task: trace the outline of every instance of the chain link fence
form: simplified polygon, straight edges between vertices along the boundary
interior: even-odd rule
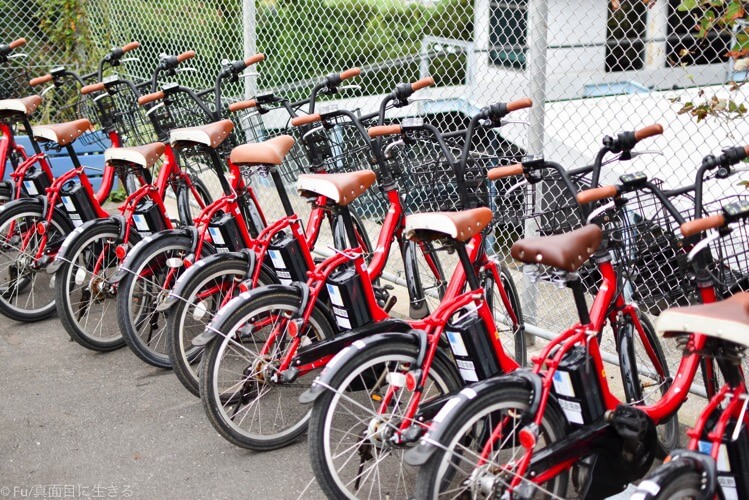
[[[444,130],[459,130],[481,106],[529,95],[535,102],[533,109],[515,113],[476,148],[499,157],[496,164],[515,160],[524,154],[541,155],[570,169],[591,164],[605,135],[661,122],[665,134],[645,141],[638,148],[654,153],[604,166],[601,184],[614,183],[621,174],[643,171],[669,189],[693,183],[701,158],[726,146],[741,144],[749,134],[743,117],[746,89],[731,82],[744,80],[746,73],[736,71],[728,54],[741,34],[723,30],[697,37],[699,10],[684,10],[680,0],[622,0],[614,2],[583,0],[260,0],[166,0],[154,3],[135,0],[86,0],[91,43],[99,51],[137,39],[143,45],[127,70],[145,79],[160,55],[196,50],[198,55],[179,76],[182,83],[198,88],[211,87],[222,59],[235,60],[260,51],[268,56],[250,76],[227,88],[224,95],[238,100],[269,91],[293,99],[303,98],[322,75],[358,66],[364,73],[330,105],[369,112],[376,110],[381,97],[398,83],[432,75],[437,86],[418,93],[419,100],[398,115],[424,116]],[[530,332],[547,338],[577,320],[569,291],[559,289],[548,279],[532,283],[507,256],[512,240],[539,232],[539,223],[510,217],[500,220],[493,235],[494,251],[513,268]],[[498,214],[512,215],[526,207],[538,210],[555,205],[569,205],[573,198],[552,176],[544,182],[507,193],[511,182],[491,186],[492,206]],[[683,258],[663,262],[643,257],[642,268],[651,273],[633,294],[647,312],[656,315],[664,306],[695,300],[688,283],[677,282],[665,300],[649,301],[647,294],[679,269],[686,275]],[[736,177],[705,184],[705,199],[715,210],[726,197],[744,192]],[[267,180],[257,179],[255,183],[269,219],[281,214],[281,208]],[[359,205],[373,240],[379,231],[379,215],[371,203]],[[265,115],[266,128],[272,131],[288,125],[288,117]],[[404,274],[396,251],[387,276],[399,281]],[[675,346],[666,346],[674,372],[681,352]],[[23,24],[0,32],[5,38],[25,31]],[[689,214],[691,196],[676,200],[680,209]],[[632,210],[638,217],[656,220],[654,212]],[[705,109],[711,110],[699,124],[694,115]],[[286,177],[293,191],[293,174]]]

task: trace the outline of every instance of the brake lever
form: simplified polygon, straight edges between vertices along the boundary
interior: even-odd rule
[[[528,126],[529,122],[525,120],[502,120],[500,124],[500,125],[513,124],[520,124]]]
[[[411,102],[425,102],[436,101],[436,98],[429,96],[425,96],[427,97],[413,97],[409,98]]]
[[[663,152],[659,150],[644,150],[642,151],[631,151],[630,154],[630,159],[638,156],[651,155],[665,156]]]
[[[120,62],[140,62],[141,60],[140,58],[136,57],[132,57],[128,58],[124,58],[120,59]]]
[[[604,205],[592,211],[589,215],[586,220],[586,224],[590,224],[593,220],[606,211],[616,206],[616,200],[612,200]]]
[[[514,191],[529,184],[527,179],[523,179],[511,187],[505,192],[505,196],[508,195]]]
[[[318,132],[320,130],[324,130],[324,126],[322,125],[320,125],[316,127],[312,129],[311,129],[302,136],[302,140],[304,140],[309,136],[314,133]]]
[[[41,92],[40,97],[42,97],[51,90],[55,88],[55,85],[51,85],[47,87]]]
[[[383,153],[386,157],[390,154],[389,153],[393,148],[400,147],[405,145],[405,141],[403,139],[399,139],[399,140],[393,142],[387,145]]]
[[[176,74],[177,73],[190,72],[197,72],[197,69],[193,67],[182,67],[175,69]]]
[[[100,94],[93,98],[93,101],[96,102],[101,99],[109,95],[108,92],[107,93],[105,88],[105,92],[100,93]]]
[[[146,113],[146,116],[148,116],[156,110],[164,106],[164,103],[162,102],[158,104],[149,109]]]
[[[361,86],[357,84],[351,84],[347,85],[343,85],[338,87],[338,91],[345,90],[361,90]]]
[[[256,77],[261,75],[257,72],[252,71],[254,72],[249,72],[243,73],[238,75],[238,78],[243,78]]]
[[[28,55],[24,53],[16,53],[8,56],[7,55],[7,59],[24,58],[28,57]]]
[[[713,242],[721,237],[720,232],[714,231],[707,237],[698,242],[690,251],[687,256],[688,263],[689,262],[693,261],[694,257],[709,246]]]

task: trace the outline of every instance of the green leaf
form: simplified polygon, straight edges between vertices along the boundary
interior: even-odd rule
[[[677,10],[682,11],[689,11],[695,9],[698,5],[698,0],[682,0],[677,9]]]

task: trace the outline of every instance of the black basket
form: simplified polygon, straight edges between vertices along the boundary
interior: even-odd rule
[[[707,265],[707,270],[715,284],[719,296],[724,298],[739,292],[749,290],[749,231],[746,221],[732,225],[730,233],[712,242],[710,246],[711,262]],[[749,196],[739,195],[714,201],[706,206],[706,215],[721,213],[721,207],[739,198],[746,200]]]
[[[170,133],[173,129],[200,126],[216,121],[213,113],[214,103],[210,100],[204,100],[203,102],[209,110],[210,114],[201,108],[187,92],[178,91],[169,93],[164,99],[157,101],[147,109],[147,115],[154,125],[159,136],[159,140],[168,142]],[[232,142],[236,146],[236,138],[224,142]]]
[[[15,99],[25,97],[34,93],[29,87],[29,74],[26,67],[20,67],[6,62],[6,66],[0,67],[0,99]]]
[[[585,224],[580,206],[576,200],[576,193],[589,187],[588,172],[570,176],[570,180],[576,191],[571,192],[559,173],[551,168],[543,168],[533,173],[537,182],[527,185],[520,176],[496,181],[490,184],[491,206],[498,224],[515,226],[520,237],[540,235],[544,236],[567,233]]]
[[[150,143],[156,141],[156,134],[152,122],[147,118],[145,109],[136,102],[140,94],[129,82],[123,80],[111,81],[107,85],[107,92],[103,92],[94,96],[93,101],[95,105],[95,110],[102,115],[102,123],[114,128],[120,137],[124,146],[136,146]]]

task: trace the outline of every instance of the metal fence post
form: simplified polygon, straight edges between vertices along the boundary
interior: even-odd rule
[[[544,123],[545,115],[546,81],[547,35],[548,0],[529,0],[528,10],[529,42],[527,55],[529,78],[530,96],[534,104],[530,111],[529,121],[528,154],[539,155],[544,154]],[[529,286],[524,288],[522,300],[524,313],[526,321],[532,324],[536,321],[538,286]],[[534,198],[538,212],[544,195],[535,186],[530,186],[526,195]],[[534,219],[528,219],[525,229],[525,235],[533,235],[537,230]],[[526,341],[532,345],[535,338],[528,335]]]
[[[256,12],[254,0],[242,0],[242,17],[243,21],[242,26],[243,31],[244,53],[245,57],[251,56],[257,52],[256,30]],[[245,77],[245,97],[249,98],[255,95],[257,90],[257,76]]]

